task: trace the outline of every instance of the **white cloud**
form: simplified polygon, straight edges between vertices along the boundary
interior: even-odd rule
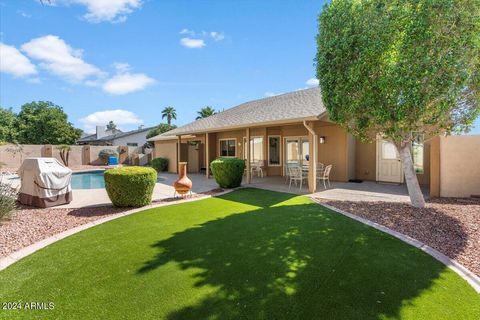
[[[32,17],[31,14],[29,14],[22,10],[17,10],[16,13],[21,16],[25,18],[30,18]]]
[[[142,0],[55,0],[49,1],[43,1],[53,6],[59,4],[72,5],[70,4],[84,5],[87,9],[87,13],[83,16],[88,22],[97,23],[108,21],[114,23],[120,23],[126,21],[127,15],[132,13],[134,10],[139,9],[142,5]]]
[[[36,66],[32,64],[29,59],[25,56],[17,49],[13,46],[7,45],[3,43],[0,43],[0,72],[8,73],[16,77],[20,77],[29,76],[37,74]]]
[[[132,74],[128,72],[119,73],[108,80],[104,83],[102,87],[105,92],[115,95],[121,95],[131,93],[137,91],[144,90],[148,86],[154,83],[155,80],[142,73]]]
[[[281,93],[276,93],[268,91],[269,92],[265,92],[264,95],[266,97],[271,97],[276,96],[284,93],[280,92]]]
[[[216,32],[214,31],[209,33],[210,37],[215,41],[220,41],[224,39],[225,39],[225,35],[223,33],[219,32]]]
[[[312,86],[318,86],[319,84],[319,80],[315,78],[312,78],[308,79],[305,83],[307,84],[305,85]]]
[[[180,40],[181,45],[188,48],[201,48],[205,46],[206,46],[205,41],[202,39],[196,39],[185,37]]]
[[[79,120],[83,125],[86,132],[93,132],[96,126],[99,125],[105,126],[109,121],[112,121],[119,126],[126,125],[138,125],[143,123],[143,120],[134,113],[130,111],[119,109],[114,110],[108,110],[95,112]]]
[[[71,47],[63,40],[57,36],[47,35],[47,36],[36,38],[22,45],[22,50],[30,57],[34,59],[40,60],[40,66],[45,69],[71,82],[81,82],[91,76],[100,77],[104,75],[102,71],[95,66],[85,62],[82,58],[82,50],[76,50]]]

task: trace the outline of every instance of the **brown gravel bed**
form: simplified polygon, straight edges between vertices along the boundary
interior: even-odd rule
[[[365,202],[318,200],[334,207],[367,219],[409,236],[420,241],[454,259],[480,277],[480,199],[435,198],[428,200],[425,208],[420,209],[414,208],[407,203],[379,202]]]

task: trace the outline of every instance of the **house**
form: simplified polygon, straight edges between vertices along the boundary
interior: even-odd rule
[[[91,135],[86,136],[78,140],[78,144],[83,145],[111,146],[123,146],[140,147],[144,146],[147,141],[146,136],[149,130],[151,130],[153,127],[146,128],[142,126],[138,127],[138,129],[126,132],[116,129],[106,130],[104,126],[96,126],[96,133]]]
[[[206,118],[198,120],[149,139],[155,143],[155,157],[169,158],[169,172],[176,172],[178,161],[187,161],[190,173],[204,171],[208,178],[210,174],[208,163],[219,157],[235,157],[251,160],[246,162],[248,167],[252,161],[261,161],[264,165],[264,172],[269,176],[282,176],[286,174],[288,165],[292,164],[308,167],[308,184],[310,193],[316,191],[316,163],[332,164],[331,180],[346,182],[353,179],[366,180],[390,183],[404,183],[404,176],[401,161],[394,145],[378,137],[374,143],[364,143],[355,138],[344,129],[330,120],[322,101],[320,88],[317,87],[247,102]],[[424,140],[423,136],[417,136],[412,146],[413,159],[419,183],[423,186],[428,187],[434,196],[469,196],[473,194],[480,194],[480,136],[469,139],[462,137],[436,137]],[[455,150],[455,154],[446,154],[442,151],[447,145]],[[448,160],[463,155],[462,165]],[[463,173],[458,172],[461,167],[469,168]],[[252,179],[247,169],[247,183]],[[248,153],[247,140],[251,147]]]

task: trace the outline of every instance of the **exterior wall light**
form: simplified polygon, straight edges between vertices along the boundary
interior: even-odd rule
[[[319,143],[321,144],[325,144],[326,142],[326,137],[324,136],[320,136],[319,139]]]

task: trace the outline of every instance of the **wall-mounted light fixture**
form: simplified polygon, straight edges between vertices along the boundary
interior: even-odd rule
[[[320,136],[319,139],[319,143],[321,144],[325,144],[326,142],[326,137],[324,136]]]

